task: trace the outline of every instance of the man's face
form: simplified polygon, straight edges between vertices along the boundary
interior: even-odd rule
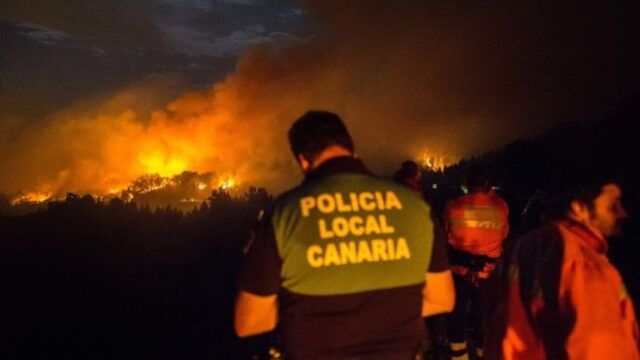
[[[600,194],[594,201],[594,206],[590,213],[590,219],[591,225],[599,230],[605,238],[621,234],[621,220],[627,217],[627,213],[622,204],[621,199],[621,195],[622,195],[620,187],[616,184],[611,183],[603,186]]]

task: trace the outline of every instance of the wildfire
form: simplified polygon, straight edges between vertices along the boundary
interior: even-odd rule
[[[50,199],[52,195],[51,193],[30,192],[23,194],[18,196],[11,200],[11,205],[14,206],[23,203],[40,203],[46,201]]]
[[[455,163],[454,157],[427,150],[425,150],[417,157],[417,161],[422,167],[427,169],[431,171],[443,171],[446,167]]]
[[[176,184],[175,177],[170,178],[161,176],[161,175],[156,173],[156,174],[145,175],[140,177],[133,182],[125,191],[138,194],[142,194],[154,191],[165,188]]]
[[[96,84],[95,88],[108,90],[101,93],[95,91],[74,103],[53,113],[43,114],[43,121],[9,121],[5,127],[5,114],[0,110],[0,143],[3,151],[0,162],[6,174],[0,177],[0,193],[15,194],[22,190],[48,190],[54,198],[69,192],[118,197],[142,174],[156,174],[161,178],[170,178],[185,171],[234,175],[223,179],[215,178],[199,183],[191,182],[178,192],[190,194],[184,199],[199,199],[217,189],[237,189],[237,184],[263,186],[276,193],[294,185],[299,176],[291,160],[285,135],[294,120],[310,109],[326,109],[340,114],[356,136],[357,147],[386,165],[412,154],[424,168],[439,171],[456,160],[432,151],[423,151],[422,144],[429,144],[431,150],[449,149],[455,143],[461,154],[467,153],[463,147],[487,143],[488,132],[476,134],[483,139],[472,144],[467,136],[477,137],[469,129],[473,118],[484,122],[485,111],[468,105],[476,103],[478,91],[469,91],[451,98],[449,90],[467,83],[466,77],[453,72],[457,66],[440,66],[443,61],[459,62],[464,42],[451,44],[455,51],[445,51],[434,56],[427,47],[414,46],[416,39],[431,39],[434,31],[427,20],[424,27],[411,27],[411,37],[405,37],[405,25],[395,22],[382,25],[360,14],[361,9],[372,7],[367,1],[349,5],[343,21],[320,18],[340,8],[341,1],[312,1],[310,14],[318,15],[319,25],[328,27],[314,36],[266,38],[240,54],[232,72],[216,83],[205,87],[204,78],[192,84],[190,76],[151,72],[145,77],[118,90]],[[174,186],[169,179],[158,179],[131,189],[152,198],[156,191]],[[46,200],[47,196],[25,195],[15,201]],[[379,67],[394,69],[381,76],[372,76]],[[333,35],[346,32],[357,35],[344,39]],[[176,94],[191,85],[192,91]],[[370,36],[382,30],[386,36]],[[482,81],[470,88],[482,88]],[[403,120],[391,125],[391,118]],[[356,27],[367,30],[353,32]]]
[[[159,174],[147,174],[137,178],[125,187],[112,187],[105,191],[92,194],[93,197],[102,201],[108,201],[117,197],[126,202],[133,202],[155,206],[170,204],[178,205],[183,204],[197,204],[207,200],[213,189],[221,189],[227,191],[238,189],[239,181],[235,175],[228,175],[218,176],[210,172],[201,173],[190,171],[185,171],[171,176],[163,176]],[[19,193],[9,201],[12,206],[29,203],[40,203],[53,200],[63,200],[64,198],[52,192],[39,192],[34,191]]]
[[[226,176],[228,177],[221,178],[219,182],[218,187],[224,190],[229,190],[233,188],[237,185],[236,179],[232,177]]]
[[[151,154],[145,154],[138,157],[139,163],[145,168],[147,173],[152,174],[157,174],[161,176],[170,176],[181,173],[187,169],[187,161],[178,157],[167,156],[159,152],[155,152]]]

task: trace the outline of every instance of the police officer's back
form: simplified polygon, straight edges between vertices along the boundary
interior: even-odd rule
[[[296,121],[289,132],[291,148],[305,176],[302,184],[277,198],[261,220],[259,228],[246,254],[245,262],[240,278],[240,290],[236,310],[236,330],[241,337],[272,330],[278,324],[288,359],[342,358],[375,359],[410,359],[416,351],[424,331],[421,316],[448,311],[453,307],[453,289],[443,244],[434,244],[433,225],[429,219],[429,206],[415,193],[397,184],[371,175],[360,160],[353,156],[354,147],[351,138],[339,117],[328,112],[311,112]]]

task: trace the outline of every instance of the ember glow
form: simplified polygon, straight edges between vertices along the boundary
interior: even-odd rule
[[[51,194],[49,193],[27,192],[29,193],[22,194],[15,197],[10,201],[11,205],[14,206],[23,203],[38,203],[46,201],[51,198]]]
[[[184,205],[201,203],[207,200],[215,188],[214,184],[221,182],[223,178],[211,173],[199,173],[186,171],[177,175],[166,177],[156,174],[144,175],[132,182],[132,184],[125,189],[100,198],[105,199],[118,198],[125,201],[133,201],[139,204],[145,204],[153,206],[161,206],[169,204],[174,205],[180,204]],[[191,208],[187,206],[182,210],[190,210]]]
[[[236,179],[232,177],[225,177],[220,180],[218,184],[218,188],[220,188],[224,190],[228,190],[233,188],[237,185],[236,183]]]
[[[169,158],[160,154],[156,154],[146,155],[141,155],[138,159],[139,163],[145,168],[146,168],[148,173],[157,174],[164,176],[169,176],[177,174],[187,169],[187,164],[183,159]]]

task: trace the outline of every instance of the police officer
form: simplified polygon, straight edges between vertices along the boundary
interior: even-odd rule
[[[495,266],[502,252],[502,244],[509,231],[508,216],[508,205],[489,186],[489,180],[484,169],[480,166],[472,166],[469,170],[466,181],[471,193],[455,198],[447,204],[444,214],[444,223],[450,247],[450,257],[457,298],[454,310],[449,316],[448,331],[451,360],[468,360],[467,332],[471,330],[471,338],[475,347],[475,358],[483,358],[483,328],[484,312],[482,299],[485,283]]]
[[[312,111],[299,118],[288,131],[292,151],[305,177],[302,184],[279,196],[261,218],[259,227],[247,249],[239,280],[239,293],[236,304],[235,328],[241,338],[270,331],[279,325],[286,359],[413,359],[424,335],[423,316],[451,311],[454,303],[454,291],[443,242],[434,242],[434,228],[429,216],[430,208],[418,195],[403,186],[373,176],[354,154],[354,144],[341,119],[335,113]]]

